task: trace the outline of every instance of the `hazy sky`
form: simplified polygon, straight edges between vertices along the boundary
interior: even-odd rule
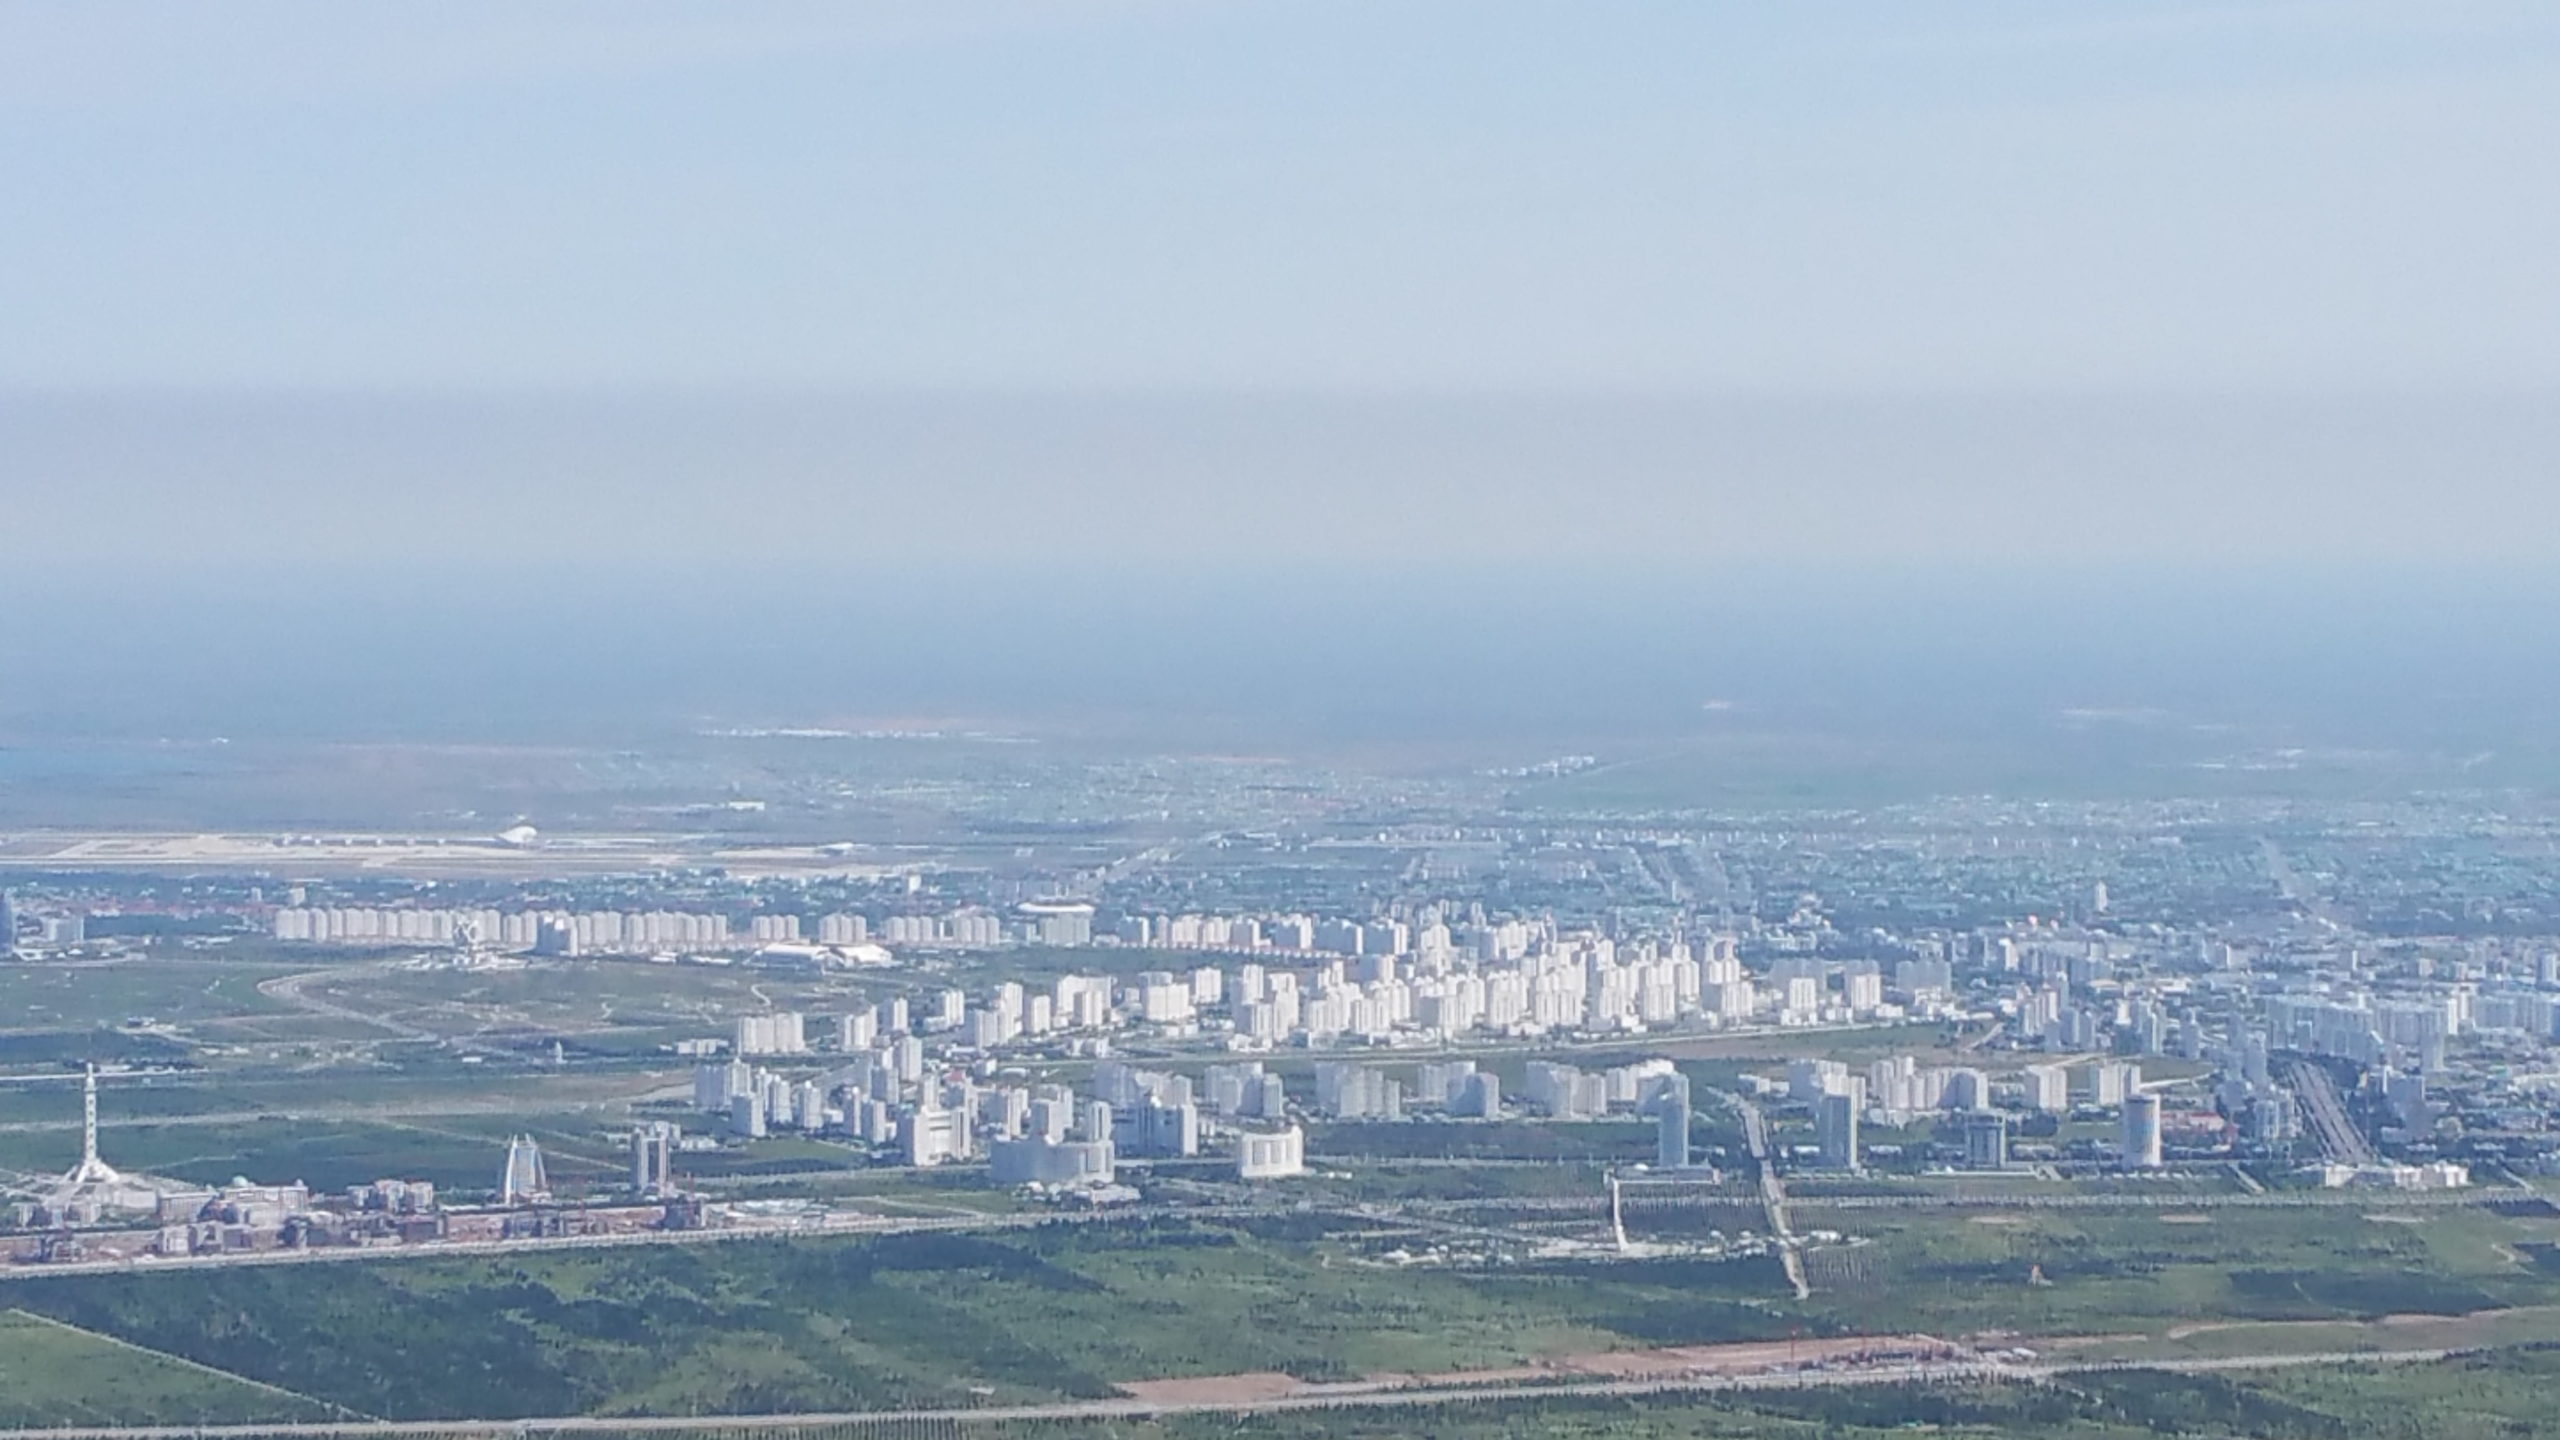
[[[758,4],[6,0],[0,28],[0,383],[492,386],[629,383],[1055,387],[1645,388],[2542,386],[2560,373],[2560,14],[2547,0],[2270,3],[1398,3],[1108,3]]]
[[[114,559],[860,564],[885,557],[1139,555],[1201,566],[1482,558],[2286,562],[2560,559],[2560,12],[2548,0],[2273,3],[1322,3],[343,3],[0,0],[0,496],[13,562]]]

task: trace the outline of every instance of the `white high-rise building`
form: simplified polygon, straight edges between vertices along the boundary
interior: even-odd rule
[[[2122,1160],[2127,1169],[2158,1169],[2164,1165],[2161,1102],[2153,1095],[2137,1092],[2124,1098],[2122,1117]]]
[[[1690,1083],[1687,1076],[1675,1073],[1661,1078],[1654,1102],[1657,1125],[1657,1167],[1668,1170],[1686,1169],[1689,1165],[1692,1115]]]
[[[869,1050],[877,1043],[879,1032],[877,1007],[865,1006],[840,1016],[838,1028],[838,1049],[846,1053],[855,1053]]]
[[[1844,1091],[1825,1093],[1815,1104],[1817,1142],[1823,1167],[1830,1170],[1852,1171],[1860,1168],[1859,1125],[1863,1099],[1858,1081],[1851,1079]]]
[[[900,1118],[900,1139],[905,1149],[907,1163],[912,1166],[929,1167],[953,1160],[966,1160],[971,1154],[970,1114],[966,1108],[945,1109],[937,1103],[929,1103],[916,1108]]]
[[[2086,1096],[2090,1103],[2101,1106],[2119,1106],[2140,1086],[2141,1072],[2139,1065],[2120,1061],[2099,1061],[2086,1068],[2087,1084]]]
[[[2021,1075],[2024,1106],[2028,1109],[2044,1113],[2062,1113],[2069,1109],[2069,1073],[2066,1067],[2059,1065],[2032,1065],[2025,1068]]]
[[[1036,1135],[1024,1138],[995,1140],[989,1147],[991,1178],[999,1184],[1018,1185],[1081,1186],[1108,1185],[1114,1180],[1115,1150],[1111,1140],[1065,1140]]]
[[[743,1056],[806,1054],[808,1050],[803,1016],[799,1012],[784,1012],[738,1017],[734,1024],[733,1053]]]
[[[636,1195],[673,1195],[672,1157],[680,1132],[675,1125],[665,1122],[648,1122],[635,1127],[631,1139],[631,1187]]]

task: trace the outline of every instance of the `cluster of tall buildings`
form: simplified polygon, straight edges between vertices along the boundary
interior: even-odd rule
[[[1657,1086],[1677,1073],[1669,1060],[1656,1058],[1590,1072],[1563,1062],[1529,1061],[1520,1091],[1522,1098],[1548,1116],[1560,1120],[1598,1119],[1613,1109],[1642,1108]]]
[[[2141,1066],[2129,1060],[2096,1059],[2075,1063],[2030,1063],[2014,1072],[1998,1074],[1976,1066],[1923,1066],[1910,1054],[1880,1058],[1858,1071],[1841,1061],[1807,1057],[1790,1061],[1782,1089],[1786,1099],[1805,1105],[1813,1118],[1819,1162],[1825,1169],[1857,1169],[1862,1161],[1860,1129],[1867,1120],[1901,1128],[1934,1114],[1953,1127],[1960,1137],[1967,1168],[1998,1169],[2009,1163],[2010,1115],[2062,1116],[2082,1106],[2123,1112],[2126,1163],[2140,1167],[2159,1166],[2163,1115],[2158,1098],[2144,1092]]]
[[[737,1017],[733,1023],[732,1053],[740,1057],[808,1054],[810,1050],[804,1016],[799,1012],[778,1011]]]
[[[51,949],[81,945],[87,940],[87,916],[77,910],[30,914],[18,906],[13,896],[6,889],[0,889],[0,959],[18,955],[23,945],[30,942]]]
[[[295,906],[277,908],[270,923],[279,941],[343,945],[480,946],[547,956],[636,955],[769,949],[778,953],[804,951],[821,960],[829,950],[850,952],[849,963],[886,963],[888,952],[872,944],[869,918],[859,913],[829,913],[806,921],[798,914],[755,914],[741,925],[724,913],[663,910],[629,911],[504,910],[497,908]]]
[[[1475,1035],[1632,1034],[1659,1028],[1890,1019],[1906,1013],[1877,968],[1797,962],[1764,979],[1747,974],[1728,939],[1694,953],[1685,942],[1616,942],[1596,934],[1555,935],[1521,926],[1519,953],[1491,961],[1446,948],[1315,958],[1303,966],[1282,964],[1270,953],[1233,967],[1150,972],[1119,981],[1073,976],[1047,998],[1002,990],[977,1000],[960,1021],[968,1041],[983,1048],[1058,1031],[1148,1025],[1169,1034],[1229,1034],[1244,1046],[1461,1040]]]
[[[844,1114],[830,1115],[826,1087],[815,1080],[757,1067],[742,1058],[696,1068],[694,1084],[695,1108],[723,1117],[731,1134],[741,1138],[763,1138],[779,1130],[794,1129],[813,1132],[844,1124]],[[921,1076],[923,1059],[917,1055],[914,1068]]]
[[[695,1107],[721,1118],[729,1135],[755,1139],[782,1129],[841,1134],[869,1145],[896,1145],[907,1162],[920,1167],[984,1157],[1026,1184],[1108,1184],[1118,1160],[1125,1157],[1183,1158],[1201,1154],[1205,1132],[1201,1089],[1209,1092],[1209,1114],[1242,1120],[1283,1120],[1288,1115],[1285,1085],[1254,1062],[1212,1069],[1203,1087],[1184,1075],[1105,1060],[1095,1066],[1086,1096],[1055,1085],[986,1084],[966,1070],[933,1064],[920,1035],[879,1033],[879,1010],[845,1018],[839,1033],[857,1045],[827,1058],[829,1067],[810,1075],[765,1068],[738,1056],[695,1071]]]
[[[272,921],[274,938],[283,941],[352,945],[403,944],[450,946],[472,939],[501,948],[531,950],[539,946],[563,954],[653,953],[673,949],[732,947],[731,918],[725,914],[666,911],[636,912],[503,911],[494,907],[463,909],[288,906],[276,909]]]
[[[858,913],[831,913],[816,917],[813,923],[804,923],[803,916],[793,913],[774,913],[751,916],[746,937],[756,944],[795,944],[813,941],[822,945],[855,945],[867,943],[871,938],[868,917]]]

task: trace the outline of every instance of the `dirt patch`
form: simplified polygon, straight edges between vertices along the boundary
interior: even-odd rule
[[[2493,1342],[2503,1328],[2547,1326],[2560,1321],[2560,1307],[2543,1306],[2483,1310],[2460,1314],[2395,1313],[2368,1320],[2232,1321],[2194,1322],[2169,1327],[2160,1337],[2172,1342],[2220,1332],[2245,1332],[2251,1336],[2310,1335],[2340,1335],[2342,1345],[2356,1336],[2389,1332],[2405,1340],[2425,1336],[2422,1343],[2452,1347]]]
[[[1307,1390],[1306,1382],[1281,1372],[1256,1372],[1239,1374],[1164,1379],[1123,1383],[1117,1387],[1132,1397],[1154,1403],[1185,1404],[1249,1403],[1285,1397]]]
[[[2006,1346],[2018,1346],[2043,1351],[2064,1350],[2104,1345],[2120,1345],[2147,1341],[2153,1337],[2140,1333],[2038,1337],[2022,1337],[2011,1335],[1999,1337],[1999,1344]]]
[[[1548,1372],[1611,1378],[1640,1378],[1701,1373],[1746,1374],[1813,1364],[1951,1357],[1961,1348],[1932,1336],[1841,1337],[1587,1353],[1563,1357],[1553,1362]],[[1434,1383],[1465,1383],[1476,1378],[1475,1371],[1457,1374],[1420,1377]]]
[[[1123,1382],[1117,1388],[1130,1397],[1153,1403],[1198,1405],[1245,1404],[1297,1396],[1367,1393],[1413,1387],[1453,1387],[1533,1383],[1567,1377],[1637,1379],[1705,1374],[1743,1375],[1822,1364],[1929,1360],[1961,1356],[1964,1348],[1926,1335],[1848,1337],[1575,1354],[1517,1367],[1418,1374],[1380,1373],[1352,1382],[1314,1383],[1274,1371]]]

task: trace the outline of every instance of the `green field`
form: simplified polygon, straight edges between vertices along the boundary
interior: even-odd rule
[[[1373,1221],[1305,1209],[1250,1222],[1139,1221],[1005,1233],[687,1246],[129,1276],[31,1277],[9,1283],[9,1303],[96,1332],[0,1331],[0,1352],[72,1357],[0,1378],[0,1405],[55,1419],[119,1412],[89,1393],[154,1414],[251,1402],[230,1375],[356,1412],[394,1417],[865,1409],[1101,1397],[1126,1380],[1278,1369],[1313,1380],[1489,1368],[1587,1351],[1830,1333],[2011,1334],[2051,1355],[2156,1357],[2560,1342],[2560,1277],[2542,1262],[2560,1221],[2454,1209],[2411,1219],[2350,1208],[2215,1212],[2202,1224],[2141,1211],[1976,1213],[1832,1210],[1806,1205],[1800,1227],[1854,1226],[1871,1244],[1815,1252],[1815,1298],[1794,1303],[1769,1260],[1521,1261],[1472,1269],[1390,1266],[1372,1258],[1400,1239]],[[2557,1359],[2530,1347],[2488,1362],[2476,1386],[2433,1366],[2308,1381],[2075,1377],[2055,1386],[1582,1405],[1520,1401],[1432,1413],[1431,1433],[1739,1435],[1851,1434],[1919,1419],[1976,1434],[2248,1433],[2339,1440],[2360,1434],[2534,1434]],[[2401,1389],[2471,1404],[2478,1429],[2377,1430]],[[1643,1234],[1756,1224],[1755,1208],[1738,1195],[1725,1205],[1644,1217]],[[1416,1417],[1344,1415],[1323,1433],[1384,1434]],[[1297,1434],[1297,1420],[1249,1421],[1244,1433]],[[1191,1434],[1189,1421],[1111,1433]],[[91,1381],[137,1365],[144,1379]],[[1497,1412],[1511,1428],[1469,1429]]]
[[[143,1020],[184,1027],[245,1016],[284,1013],[288,1007],[258,992],[258,983],[297,971],[291,963],[242,962],[228,958],[154,958],[101,963],[0,965],[0,1012],[12,1015],[11,1029],[85,1030]]]
[[[526,1031],[607,1037],[621,1031],[657,1035],[726,1035],[735,1016],[776,1008],[830,1015],[901,992],[913,979],[788,976],[761,969],[650,964],[635,960],[547,960],[522,969],[475,972],[361,966],[313,983],[311,995],[440,1034],[467,1036],[495,1031]]]
[[[2545,1440],[2560,1433],[2560,1352],[2521,1350],[2439,1363],[2361,1367],[2330,1366],[2236,1375],[2185,1375],[2148,1371],[2067,1376],[2045,1385],[1879,1386],[1707,1396],[1662,1395],[1637,1398],[1516,1398],[1416,1411],[1391,1409],[1246,1416],[1198,1415],[1161,1420],[967,1426],[971,1440],[1397,1440],[1421,1434],[1444,1440],[1876,1440],[1922,1433],[1985,1440],[2152,1440],[2165,1436],[2246,1436],[2261,1440]]]
[[[1123,1380],[1275,1369],[1317,1379],[1504,1366],[1565,1352],[1832,1333],[2016,1334],[2059,1348],[2117,1336],[2111,1355],[2364,1349],[2391,1339],[2378,1317],[2560,1306],[2560,1278],[2535,1258],[2560,1235],[2560,1221],[2451,1209],[2414,1222],[2350,1208],[2215,1212],[2202,1224],[2147,1212],[1836,1211],[1805,1205],[1799,1227],[1852,1229],[1871,1243],[1815,1252],[1816,1295],[1799,1306],[1767,1260],[1518,1261],[1477,1268],[1393,1267],[1374,1258],[1418,1241],[1358,1217],[1307,1210],[1247,1223],[1140,1222],[964,1236],[686,1246],[278,1270],[261,1268],[15,1281],[9,1298],[28,1309],[367,1413],[426,1418],[495,1403],[510,1413],[675,1413],[959,1404],[977,1388],[1016,1401],[1102,1395]],[[1738,1193],[1717,1206],[1637,1214],[1643,1236],[1757,1227],[1757,1209]],[[2489,1344],[2560,1338],[2560,1307],[2467,1321]],[[1596,1215],[1553,1222],[1589,1230]]]
[[[165,1355],[155,1354],[21,1311],[0,1311],[0,1426],[43,1426],[81,1423],[190,1424],[337,1418],[328,1407]]]
[[[1004,1237],[912,1236],[869,1241],[748,1243],[287,1269],[257,1267],[138,1276],[35,1278],[14,1282],[9,1298],[26,1308],[376,1415],[430,1417],[463,1413],[658,1413],[964,1403],[973,1386],[1016,1400],[1104,1395],[1118,1380],[1279,1368],[1316,1378],[1502,1365],[1547,1353],[1786,1333],[1789,1320],[1754,1294],[1774,1291],[1770,1266],[1651,1266],[1641,1275],[1533,1268],[1479,1275],[1360,1264],[1319,1216],[1254,1228],[1176,1224],[1058,1227]]]
[[[1794,1207],[1799,1229],[1833,1227],[1871,1239],[1863,1260],[1808,1304],[1814,1315],[1861,1328],[1959,1333],[1997,1329],[2047,1336],[2153,1333],[2211,1322],[2367,1319],[2400,1314],[2441,1315],[2560,1302],[2560,1273],[2534,1259],[2536,1248],[2560,1241],[2560,1218],[2504,1216],[2473,1207],[2395,1214],[2384,1196],[2370,1203],[2281,1209],[1948,1211],[1831,1209],[1812,1202]]]
[[[126,1125],[104,1132],[102,1149],[114,1164],[133,1170],[203,1185],[223,1184],[240,1175],[271,1184],[301,1180],[316,1190],[334,1190],[385,1178],[425,1179],[449,1189],[481,1190],[494,1187],[509,1131],[531,1131],[543,1140],[553,1172],[564,1185],[585,1176],[618,1177],[620,1161],[589,1122],[571,1132],[547,1116],[384,1121],[261,1120],[227,1123]],[[0,1167],[40,1174],[65,1171],[78,1159],[80,1142],[77,1130],[49,1129],[0,1134]]]

